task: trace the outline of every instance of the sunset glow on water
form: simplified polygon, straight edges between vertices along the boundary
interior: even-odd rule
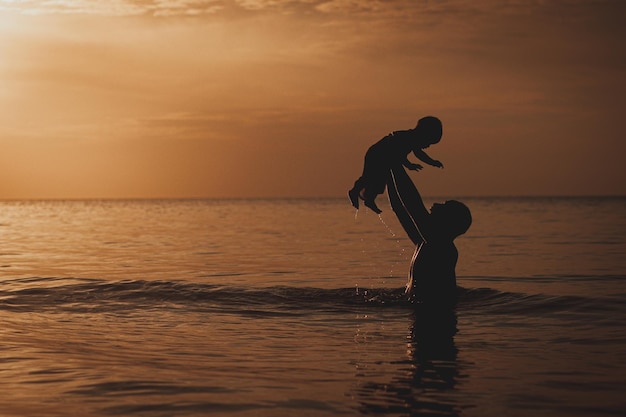
[[[622,372],[626,363],[623,334],[624,300],[624,198],[464,199],[476,215],[471,232],[459,239],[458,283],[463,289],[454,316],[434,333],[427,331],[434,318],[413,309],[404,296],[412,245],[400,232],[389,208],[382,204],[384,224],[372,212],[355,212],[344,199],[310,200],[178,200],[1,202],[0,206],[1,250],[0,314],[3,322],[0,379],[2,412],[14,416],[84,414],[89,415],[292,415],[403,415],[437,411],[443,415],[492,416],[617,414],[624,410]]]

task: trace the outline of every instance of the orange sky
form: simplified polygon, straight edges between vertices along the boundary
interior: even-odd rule
[[[413,176],[427,196],[626,194],[626,122],[626,55],[625,2],[621,0],[474,0],[444,1],[394,0],[76,0],[58,1],[0,0],[0,198],[84,198],[342,196],[360,174],[365,149],[392,130],[412,128],[420,117],[433,113],[444,121],[444,140],[427,151],[446,165],[444,170],[428,167]]]

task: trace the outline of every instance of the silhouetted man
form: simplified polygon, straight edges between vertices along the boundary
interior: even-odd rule
[[[435,308],[452,306],[456,301],[457,290],[455,269],[458,257],[454,239],[468,230],[472,221],[471,213],[464,204],[454,200],[447,201],[443,204],[435,203],[431,208],[430,212],[426,209],[421,196],[402,165],[397,165],[389,171],[387,187],[392,208],[408,236],[417,247],[411,262],[410,277],[406,290],[412,302]]]

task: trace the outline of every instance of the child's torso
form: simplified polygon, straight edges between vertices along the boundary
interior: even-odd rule
[[[390,158],[405,158],[414,148],[415,143],[413,135],[410,134],[410,131],[396,131],[386,136],[372,146],[371,149]]]

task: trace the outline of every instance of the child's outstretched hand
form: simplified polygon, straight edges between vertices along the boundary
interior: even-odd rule
[[[413,170],[418,171],[423,169],[423,166],[419,164],[413,163],[411,163],[407,165],[407,167],[409,170]]]
[[[434,166],[439,168],[443,168],[444,167],[442,163],[440,161],[436,160],[434,160],[432,164]]]

